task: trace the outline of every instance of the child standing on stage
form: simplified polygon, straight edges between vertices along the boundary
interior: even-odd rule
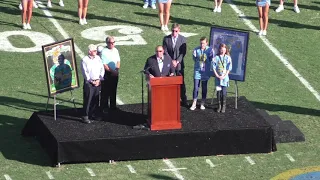
[[[205,102],[207,94],[207,83],[212,73],[210,70],[211,60],[213,57],[213,53],[214,55],[212,48],[208,46],[207,38],[205,37],[201,37],[200,40],[200,46],[194,49],[193,53],[194,67],[194,80],[193,99],[193,103],[191,107],[190,106],[190,110],[195,110],[196,108],[198,93],[200,85],[200,81],[201,82],[202,90],[202,100],[200,108],[202,110],[206,109],[205,108]]]
[[[227,87],[229,86],[229,77],[228,75],[232,69],[232,63],[228,48],[226,44],[221,43],[219,47],[219,51],[212,61],[212,66],[215,76],[215,84],[217,92],[217,96],[218,104],[217,112],[221,112],[224,113],[226,109],[226,107]],[[221,109],[221,105],[222,103],[222,107]]]

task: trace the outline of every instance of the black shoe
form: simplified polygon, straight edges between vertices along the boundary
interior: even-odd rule
[[[180,104],[180,105],[185,107],[189,107],[189,103],[186,101],[182,101]]]
[[[92,123],[91,122],[88,117],[89,116],[83,116],[82,118],[82,122],[88,124]]]
[[[104,119],[100,116],[92,116],[90,119],[98,121],[102,121]]]

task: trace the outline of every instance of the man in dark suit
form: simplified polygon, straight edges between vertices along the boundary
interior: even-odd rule
[[[164,50],[162,46],[157,46],[155,50],[155,55],[152,56],[147,59],[146,63],[144,68],[145,74],[151,78],[156,77],[173,76],[174,74],[174,68],[170,56],[164,54]]]
[[[179,34],[180,30],[180,25],[176,23],[174,23],[171,28],[172,32],[170,35],[164,37],[163,42],[163,47],[166,53],[171,57],[173,66],[174,66],[176,75],[179,76],[183,76],[183,84],[181,84],[181,97],[182,105],[187,106],[188,106],[187,100],[186,91],[184,80],[184,57],[186,54],[186,48],[187,50],[186,42],[186,38],[183,36]]]

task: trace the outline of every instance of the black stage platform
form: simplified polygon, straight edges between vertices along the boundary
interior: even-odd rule
[[[161,131],[138,130],[131,128],[135,125],[144,123],[147,116],[141,114],[141,104],[134,104],[119,106],[119,111],[105,117],[103,121],[96,121],[90,124],[85,124],[80,122],[79,113],[77,114],[74,109],[59,110],[57,114],[59,118],[55,121],[53,117],[53,112],[35,112],[30,118],[22,131],[22,135],[27,136],[35,136],[46,150],[52,160],[53,164],[63,163],[86,162],[94,162],[114,160],[130,160],[187,157],[227,154],[266,153],[276,150],[272,127],[258,111],[242,96],[238,101],[238,109],[234,109],[234,98],[228,98],[227,112],[223,114],[214,112],[213,106],[208,106],[204,111],[197,109],[193,112],[186,107],[181,107],[181,119],[183,128],[179,130]]]

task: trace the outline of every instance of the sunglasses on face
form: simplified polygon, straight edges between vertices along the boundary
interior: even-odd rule
[[[162,50],[158,50],[155,52],[164,52]]]
[[[172,32],[178,32],[178,30],[172,30]]]
[[[114,41],[112,42],[106,42],[109,44],[114,44],[116,42]]]

